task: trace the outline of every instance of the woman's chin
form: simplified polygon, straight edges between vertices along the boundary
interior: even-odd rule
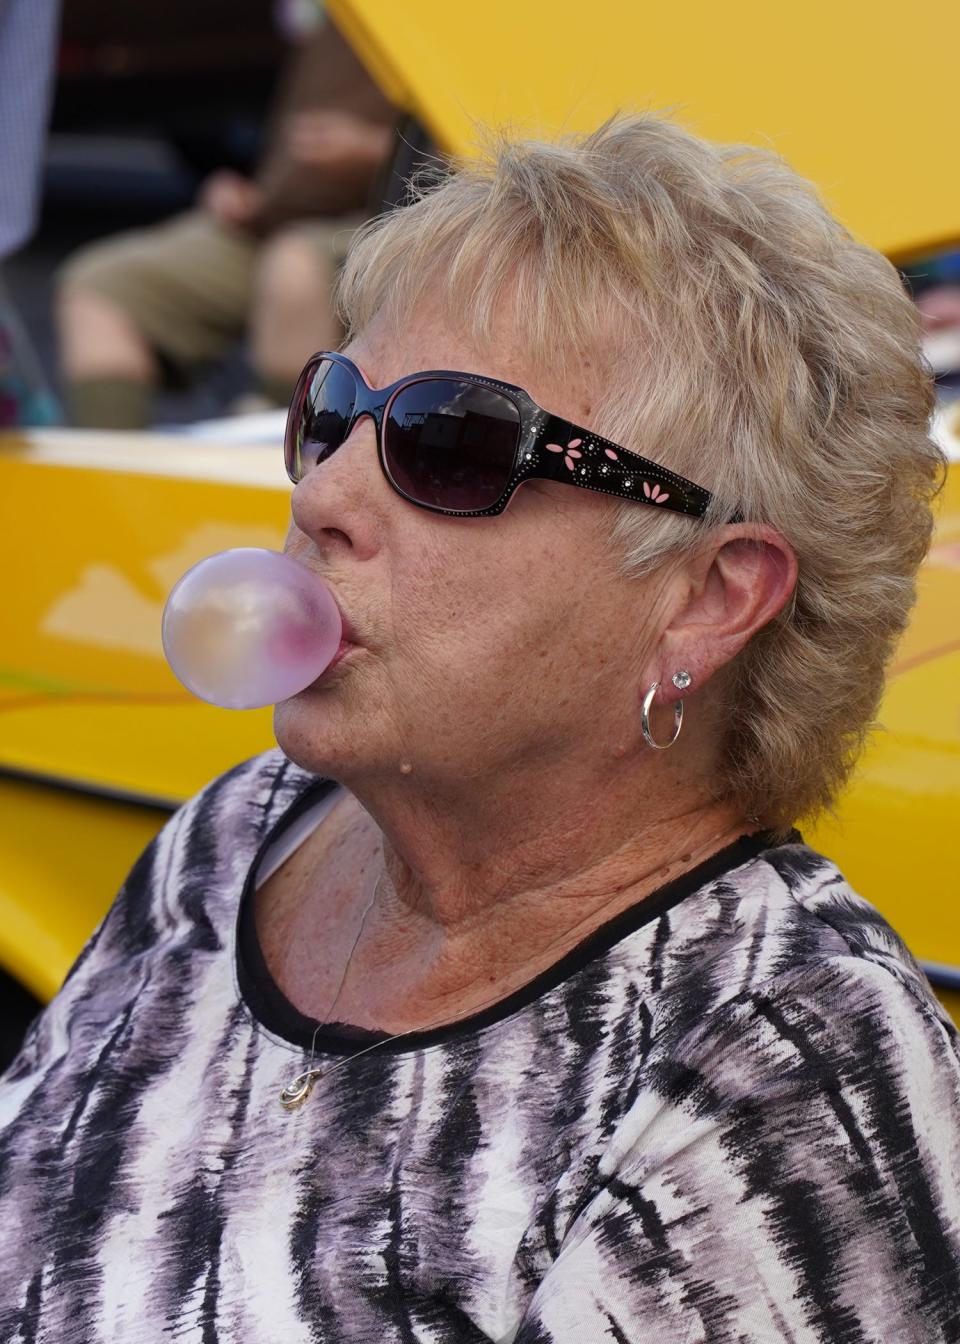
[[[333,697],[323,695],[321,688],[315,684],[274,706],[273,730],[278,746],[293,763],[314,773],[328,775],[349,756],[356,756],[356,725],[352,730],[348,740],[335,709]]]

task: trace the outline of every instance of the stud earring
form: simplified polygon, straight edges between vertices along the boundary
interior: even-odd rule
[[[676,672],[672,678],[673,685],[680,690],[685,690],[692,683],[692,676],[687,670],[681,669]]]

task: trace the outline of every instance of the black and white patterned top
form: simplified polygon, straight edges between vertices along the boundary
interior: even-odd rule
[[[960,1050],[956,1033],[898,936],[796,832],[785,845],[746,836],[611,922],[522,992],[457,1026],[406,1037],[342,1065],[293,1113],[280,1107],[279,1091],[306,1064],[312,1028],[268,979],[251,916],[258,864],[273,841],[334,786],[292,765],[275,749],[224,774],[179,811],[135,864],[116,902],[0,1085],[0,1340],[49,1344],[267,1344],[513,1341],[517,1344],[753,1343],[920,1344],[960,1340]],[[320,1033],[318,1060],[355,1054],[357,1034]]]

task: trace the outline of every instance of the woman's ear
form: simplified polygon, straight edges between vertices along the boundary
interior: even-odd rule
[[[782,610],[796,587],[798,568],[795,552],[783,535],[767,525],[735,524],[718,529],[707,546],[694,553],[675,572],[672,579],[677,604],[660,640],[656,666],[651,667],[651,680],[660,680],[663,686],[658,698],[676,699],[676,692],[669,682],[679,668],[691,672],[693,690],[701,688],[711,675],[734,658],[752,637]]]

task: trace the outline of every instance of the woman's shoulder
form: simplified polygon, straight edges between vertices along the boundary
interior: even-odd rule
[[[774,912],[772,935],[780,937],[785,969],[828,960],[846,963],[852,972],[855,963],[885,971],[892,981],[925,1001],[932,997],[925,975],[903,938],[865,894],[858,892],[835,861],[808,845],[796,831],[791,842],[770,847],[759,856],[769,881],[768,912]]]
[[[253,844],[254,851],[268,834],[299,805],[302,799],[319,797],[335,783],[295,765],[279,748],[273,748],[238,763],[211,780],[180,806],[155,838],[155,843],[174,842],[185,847],[188,866],[207,866],[229,861],[231,855],[244,855]]]
[[[122,1020],[149,981],[174,986],[184,994],[194,979],[202,979],[215,963],[229,982],[232,972],[230,954],[240,897],[254,861],[273,830],[305,800],[318,796],[334,784],[297,767],[277,748],[241,762],[210,781],[174,813],[133,864],[108,911],[83,948],[54,1001],[39,1018],[20,1061],[21,1070],[54,1045],[59,1025],[68,1023],[74,1041],[85,1025]]]
[[[956,1105],[960,1092],[960,1036],[903,940],[869,901],[855,891],[835,863],[798,839],[774,845],[717,879],[676,910],[671,931],[661,938],[662,991],[658,994],[642,1070],[645,1086],[664,1104],[707,1117],[775,1113],[789,1129],[812,1097],[820,1097],[829,1113],[865,1107],[875,1118],[870,1143],[894,1144],[897,1119],[919,1097],[930,1121],[925,1140],[931,1149],[960,1161],[960,1133]]]
[[[238,763],[211,780],[179,808],[170,821],[194,825],[214,821],[219,825],[226,825],[228,834],[241,832],[248,833],[252,823],[254,832],[266,831],[305,793],[332,786],[332,782],[305,770],[290,760],[278,746]]]
[[[113,958],[141,955],[155,945],[175,941],[210,950],[224,943],[235,914],[244,882],[259,849],[276,825],[295,808],[300,798],[315,796],[333,785],[295,765],[277,748],[240,762],[212,780],[176,810],[135,861],[108,912],[73,967],[67,980],[79,973],[96,948],[102,957],[108,947]]]
[[[917,1029],[929,1022],[956,1042],[957,1033],[905,941],[871,902],[856,891],[834,860],[810,847],[796,831],[786,841],[763,846],[746,861],[710,879],[667,915],[668,927],[650,929],[647,939],[658,956],[658,1021],[673,1048],[683,1036],[722,1031],[727,1018],[740,1025],[763,1004],[777,999],[818,1005],[822,1016],[839,1024],[861,1005],[864,1022],[878,1027],[884,1017],[897,1013]]]
[[[192,894],[198,895],[208,916],[221,901],[232,918],[244,881],[258,853],[275,831],[309,801],[318,798],[334,786],[334,782],[317,776],[290,761],[278,747],[240,762],[212,780],[176,811],[133,868],[121,895],[133,896],[131,885],[151,902],[160,893],[165,906],[190,904]],[[147,873],[137,874],[138,865],[145,865]]]

